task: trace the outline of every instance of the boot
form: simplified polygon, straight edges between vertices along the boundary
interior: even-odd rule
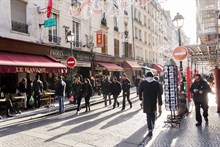
[[[10,113],[10,109],[7,109],[6,114],[7,117],[13,117]]]
[[[118,101],[117,104],[118,108],[120,104],[119,103]]]
[[[88,112],[88,107],[86,105],[86,111],[84,112]]]
[[[89,111],[91,111],[90,106],[90,104],[88,108],[89,108]]]

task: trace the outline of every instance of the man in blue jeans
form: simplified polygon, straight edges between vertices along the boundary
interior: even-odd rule
[[[64,111],[64,102],[65,94],[66,84],[63,80],[63,78],[64,77],[60,76],[57,78],[59,79],[56,86],[55,94],[57,98],[59,101],[59,112],[60,114],[64,113],[65,109]]]
[[[160,86],[158,82],[156,80],[155,82],[154,76],[152,72],[148,72],[146,75],[146,80],[142,81],[140,85],[139,92],[139,99],[141,100],[143,99],[143,110],[145,114],[146,112],[147,118],[148,130],[149,132],[147,136],[150,137],[152,137],[153,133],[152,134],[153,130],[155,121],[155,113],[157,109],[157,98],[160,106],[162,105],[161,92]],[[142,96],[143,94],[143,97]]]

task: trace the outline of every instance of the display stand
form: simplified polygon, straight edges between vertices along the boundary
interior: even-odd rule
[[[165,91],[165,106],[166,110],[171,112],[171,114],[167,116],[167,121],[164,122],[167,124],[171,124],[171,126],[177,125],[180,126],[180,119],[177,115],[176,117],[176,111],[178,107],[178,74],[178,70],[177,66],[171,65],[167,65],[169,66],[164,66],[164,73]]]

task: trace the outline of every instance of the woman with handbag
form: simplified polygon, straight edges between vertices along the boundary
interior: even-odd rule
[[[89,79],[87,77],[84,82],[83,96],[85,99],[85,103],[86,111],[85,112],[92,110],[90,108],[90,97],[91,97],[93,93],[93,89]]]

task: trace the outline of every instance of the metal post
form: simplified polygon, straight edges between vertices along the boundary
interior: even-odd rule
[[[183,73],[183,68],[182,61],[180,61],[180,69],[182,81],[181,80],[180,91],[181,92],[185,91],[184,90],[184,81],[185,79]],[[178,30],[179,42],[179,46],[183,46],[181,44],[181,32],[180,31],[181,27],[179,27]]]
[[[70,41],[70,51],[72,58],[73,56],[73,44],[72,43],[74,42]],[[71,78],[73,75],[73,69],[71,67],[70,70]]]

